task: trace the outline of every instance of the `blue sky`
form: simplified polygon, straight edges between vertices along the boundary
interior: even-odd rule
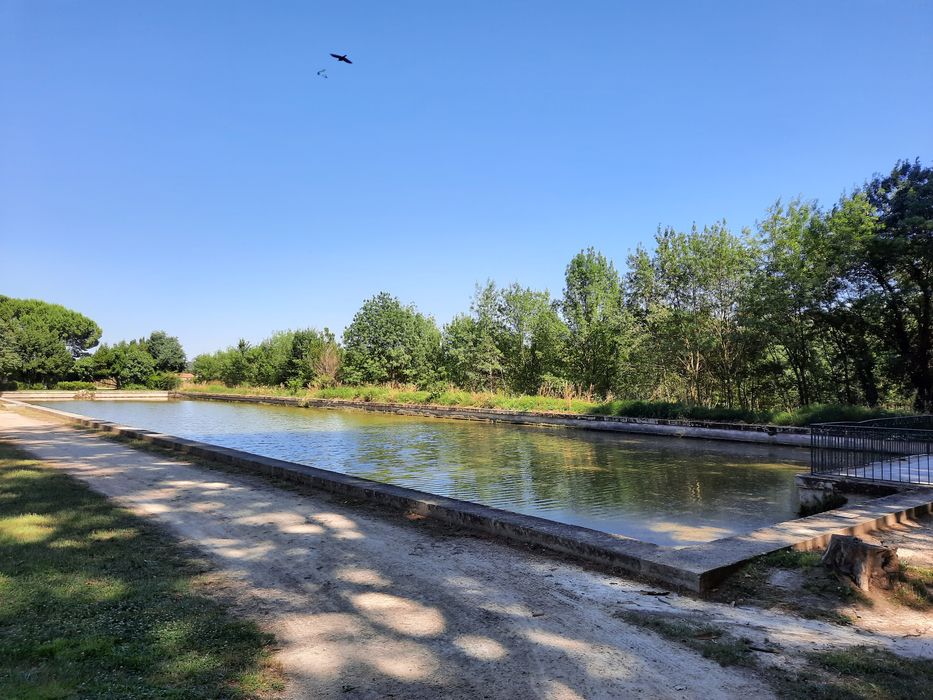
[[[933,2],[507,2],[320,2],[0,0],[0,294],[47,299],[79,310],[101,323],[108,341],[144,335],[157,327],[179,336],[190,354],[264,337],[274,330],[315,325],[341,331],[364,299],[386,289],[443,322],[467,307],[475,283],[489,278],[561,292],[564,267],[574,253],[592,244],[620,265],[638,242],[649,243],[658,224],[684,228],[725,218],[734,229],[754,224],[773,200],[801,195],[828,203],[903,157],[933,161]],[[348,52],[354,65],[337,64],[327,54]]]

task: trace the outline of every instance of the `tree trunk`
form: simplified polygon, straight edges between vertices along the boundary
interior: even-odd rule
[[[830,542],[822,558],[822,563],[831,570],[850,579],[863,591],[868,592],[874,587],[886,590],[890,589],[894,578],[899,570],[899,562],[896,548],[890,548],[869,544],[853,536],[832,535]]]

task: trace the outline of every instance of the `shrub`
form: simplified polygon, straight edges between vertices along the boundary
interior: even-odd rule
[[[15,381],[2,381],[0,384],[0,391],[15,391],[19,389],[19,384]]]
[[[181,381],[177,374],[170,372],[157,372],[150,375],[147,381],[146,388],[160,390],[172,391],[180,387]]]
[[[816,423],[844,421],[860,421],[875,418],[892,417],[899,413],[882,409],[840,404],[814,404],[802,407],[790,412],[784,411],[774,416],[773,422],[778,425],[810,425]]]
[[[538,392],[541,396],[559,398],[570,398],[574,393],[574,388],[572,382],[564,378],[550,374],[544,374],[541,378]]]
[[[93,382],[83,381],[63,381],[55,384],[54,388],[59,390],[74,391],[93,391],[97,388]]]

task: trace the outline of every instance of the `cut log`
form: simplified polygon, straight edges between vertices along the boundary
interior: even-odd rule
[[[899,562],[896,548],[890,548],[867,543],[854,536],[832,535],[830,542],[821,560],[824,565],[831,570],[850,579],[862,590],[867,592],[874,588],[887,590],[891,588],[895,577],[899,571]]]

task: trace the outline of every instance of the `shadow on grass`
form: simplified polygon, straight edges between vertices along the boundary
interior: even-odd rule
[[[757,646],[748,639],[734,635],[727,629],[710,625],[698,616],[682,616],[627,610],[616,615],[633,624],[651,629],[666,639],[679,643],[724,666],[740,666],[757,670],[779,697],[788,700],[891,700],[928,697],[933,680],[933,666],[928,659],[906,658],[876,647],[860,646],[839,650],[804,653],[790,665],[780,662],[766,663],[761,657],[781,653],[777,647]]]
[[[109,697],[266,698],[282,686],[278,671],[268,658],[272,640],[250,622],[240,621],[199,589],[199,577],[206,572],[182,547],[152,526],[89,490],[85,485],[0,442],[0,698]]]
[[[865,646],[838,651],[812,653],[807,655],[808,666],[804,670],[796,672],[780,669],[772,669],[772,684],[780,696],[789,700],[883,700],[910,699],[928,697],[933,683],[933,666],[928,659],[915,659],[902,657],[885,650]]]

